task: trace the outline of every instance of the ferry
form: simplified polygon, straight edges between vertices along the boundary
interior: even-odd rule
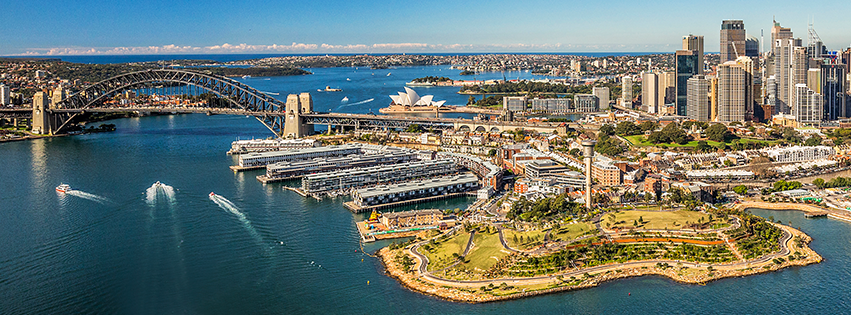
[[[316,91],[321,92],[337,92],[342,91],[341,89],[337,88],[331,88],[330,86],[326,86],[325,89],[319,89]]]
[[[57,192],[66,193],[72,190],[70,186],[66,184],[61,184],[55,188]]]

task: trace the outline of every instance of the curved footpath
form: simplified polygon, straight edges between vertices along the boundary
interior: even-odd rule
[[[476,280],[456,280],[440,278],[427,271],[428,258],[417,250],[424,241],[405,248],[403,253],[415,257],[416,265],[412,272],[403,271],[393,258],[396,253],[384,247],[379,251],[388,273],[412,290],[454,301],[475,303],[520,298],[526,296],[592,287],[602,282],[622,278],[650,275],[659,275],[668,277],[678,282],[700,284],[721,278],[742,276],[777,270],[783,268],[796,265],[801,266],[820,262],[822,257],[805,245],[811,240],[808,235],[790,227],[774,224],[783,230],[783,235],[780,240],[780,251],[751,260],[722,264],[713,264],[671,260],[657,260],[631,261],[571,270],[555,274],[531,277]],[[475,290],[483,286],[499,286],[504,283],[513,286],[548,286],[548,288],[536,290],[527,290],[499,295]],[[791,261],[787,259],[778,265],[773,261],[777,258],[786,257],[796,251],[807,257]],[[568,285],[562,279],[573,277],[581,279],[578,284]],[[803,241],[799,247],[794,240],[794,236],[799,236]],[[667,263],[670,267],[663,268],[657,267],[661,263]],[[707,271],[707,267],[712,267],[713,271]],[[585,275],[594,273],[589,278]]]

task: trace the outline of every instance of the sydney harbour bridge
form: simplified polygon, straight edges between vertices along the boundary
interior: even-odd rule
[[[371,129],[404,129],[415,123],[427,129],[447,130],[452,129],[481,132],[499,132],[518,129],[552,132],[556,129],[556,124],[541,123],[531,124],[519,122],[491,121],[454,118],[441,118],[320,112],[314,111],[310,93],[290,94],[284,102],[231,78],[185,69],[151,69],[118,75],[91,85],[82,90],[55,102],[33,102],[33,108],[13,109],[0,109],[0,118],[31,118],[33,129],[45,134],[63,133],[81,114],[94,113],[141,112],[146,113],[191,113],[224,114],[253,116],[279,137],[298,138],[312,134],[314,125],[340,126]],[[140,105],[116,106],[105,102],[126,91],[135,91],[158,84],[173,86],[189,86],[215,95],[225,101],[226,106],[212,106],[202,103],[191,106],[174,106]]]

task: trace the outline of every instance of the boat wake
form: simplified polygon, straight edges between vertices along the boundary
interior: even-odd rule
[[[71,190],[67,192],[66,191],[66,195],[69,195],[89,200],[103,204],[104,204],[110,201],[110,200],[104,197],[89,193],[77,190]]]
[[[345,107],[357,105],[363,104],[371,102],[375,100],[374,98],[370,98],[370,99],[365,100],[353,103],[347,104],[340,106],[341,107]]]
[[[210,193],[209,199],[219,206],[223,210],[227,211],[237,217],[242,224],[252,237],[262,245],[264,242],[262,238],[247,218],[233,202],[222,196]]]
[[[337,110],[341,108],[357,105],[363,104],[371,102],[375,100],[374,98],[371,98],[369,99],[349,104],[345,103],[337,107],[335,110]]]
[[[160,195],[170,204],[174,204],[176,201],[175,191],[173,187],[168,185],[163,184],[159,182],[156,182],[150,187],[146,191],[146,202],[152,207],[156,205],[158,201]]]

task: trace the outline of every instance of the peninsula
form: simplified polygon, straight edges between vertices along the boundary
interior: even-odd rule
[[[792,266],[802,266],[820,262],[822,257],[807,246],[811,238],[797,229],[767,220],[734,208],[698,210],[634,207],[630,209],[610,209],[588,213],[577,213],[569,218],[556,219],[544,224],[520,221],[514,224],[465,224],[444,232],[425,232],[416,240],[383,248],[378,253],[390,275],[412,290],[453,301],[476,303],[520,298],[533,295],[593,287],[605,281],[648,275],[661,275],[682,283],[701,284],[717,279],[743,276],[772,271]]]

